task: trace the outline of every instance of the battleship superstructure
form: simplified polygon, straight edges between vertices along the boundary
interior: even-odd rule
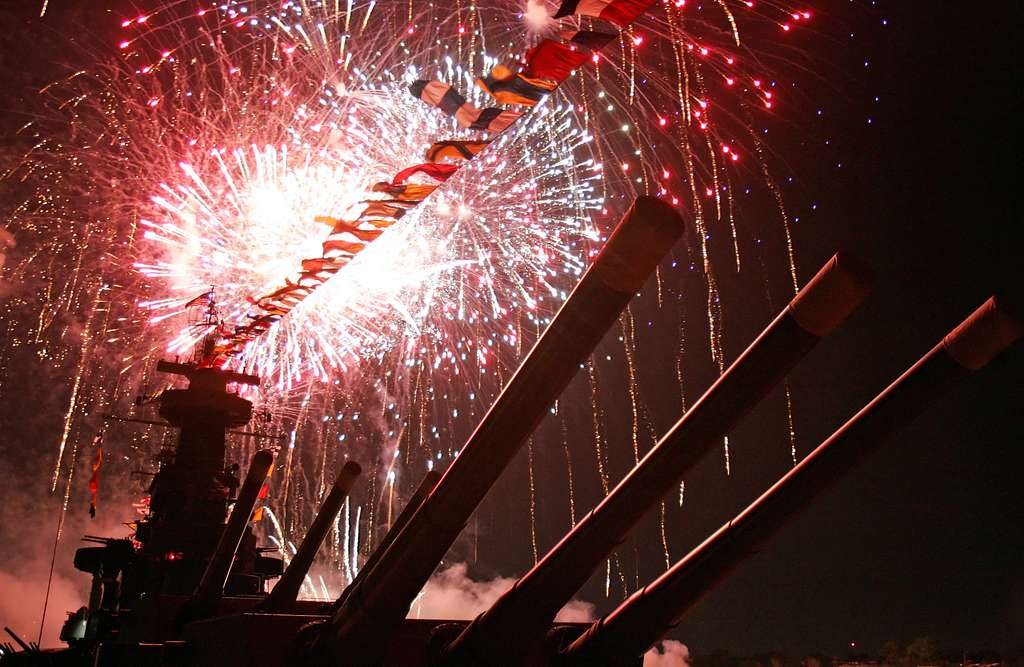
[[[158,370],[188,377],[189,388],[165,392],[160,398],[160,415],[181,431],[175,453],[165,459],[152,483],[150,516],[139,524],[135,542],[115,538],[77,551],[75,566],[94,577],[88,609],[70,616],[63,636],[71,646],[61,651],[22,650],[3,655],[0,665],[231,665],[343,665],[396,667],[641,665],[642,655],[712,588],[791,517],[958,378],[984,366],[1024,334],[1019,304],[993,297],[753,503],[665,573],[595,623],[556,623],[555,616],[627,535],[628,531],[823,338],[840,325],[870,291],[869,271],[856,259],[837,254],[799,293],[602,502],[486,611],[473,621],[407,619],[408,608],[464,528],[469,517],[637,291],[683,233],[684,223],[672,208],[658,199],[639,197],[443,476],[430,472],[354,580],[333,604],[296,600],[300,585],[360,469],[354,462],[344,466],[289,566],[261,554],[248,521],[273,460],[269,450],[256,453],[242,482],[224,464],[224,433],[249,422],[253,405],[226,389],[230,384],[258,384],[258,378],[194,364],[160,363]]]

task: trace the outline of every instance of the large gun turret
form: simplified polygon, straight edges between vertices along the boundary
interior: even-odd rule
[[[213,554],[209,561],[192,598],[189,611],[202,614],[212,609],[223,593],[236,552],[251,518],[260,490],[265,482],[274,458],[270,451],[261,450],[254,455],[239,494]]]
[[[303,540],[282,576],[272,590],[262,610],[269,612],[283,612],[293,605],[315,557],[328,533],[347,496],[361,472],[360,464],[350,460],[343,466],[329,492],[323,501]]]
[[[512,658],[530,652],[545,635],[559,610],[564,606],[649,509],[656,504],[682,476],[728,433],[729,429],[781,381],[787,372],[823,337],[841,323],[866,296],[870,281],[865,266],[848,256],[835,255],[799,293],[785,309],[593,511],[581,520],[540,562],[454,640],[446,649],[446,663],[457,665],[510,663]]]
[[[568,647],[564,655],[566,667],[609,667],[630,664],[676,625],[682,616],[763,543],[769,539],[806,505],[879,446],[884,439],[912,420],[928,403],[972,370],[977,370],[1024,335],[1024,320],[997,298],[988,301],[748,507],[652,583],[637,592],[607,616],[598,621]]]
[[[441,476],[437,470],[429,470],[423,478],[421,482],[383,538],[353,579],[332,606],[332,610],[337,610],[345,601],[351,591],[358,587],[364,578],[366,573],[372,570],[382,554],[386,552],[394,540],[419,508],[438,482]]]
[[[469,517],[531,433],[636,292],[684,232],[684,222],[670,205],[651,197],[639,197],[624,216],[594,262],[549,325],[428,498],[359,585],[351,591],[314,642],[313,654],[327,659],[330,655],[353,664],[370,664],[378,661],[397,625],[404,619],[412,602],[462,530]]]

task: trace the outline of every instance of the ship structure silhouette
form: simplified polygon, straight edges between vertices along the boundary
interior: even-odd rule
[[[406,619],[411,604],[444,557],[483,498],[635,294],[684,232],[680,215],[660,200],[641,196],[627,212],[591,266],[444,474],[429,473],[350,585],[332,603],[297,600],[301,584],[361,469],[352,461],[343,467],[288,567],[261,552],[249,521],[273,460],[271,451],[257,451],[242,478],[225,466],[225,432],[249,423],[253,404],[229,390],[234,385],[257,385],[260,378],[193,363],[159,362],[158,371],[186,377],[188,388],[165,391],[159,398],[159,414],[179,431],[176,450],[164,458],[150,488],[150,514],[138,524],[134,540],[97,538],[76,552],[75,567],[93,578],[88,606],[70,615],[61,635],[68,648],[42,651],[14,636],[19,646],[5,645],[0,666],[250,666],[307,665],[405,667],[519,666],[564,667],[640,665],[645,652],[668,633],[699,600],[804,507],[956,381],[989,363],[1024,334],[1019,302],[997,296],[987,301],[760,497],[662,575],[594,623],[558,623],[555,617],[630,531],[818,342],[839,326],[870,292],[870,272],[855,257],[835,255],[608,495],[487,610],[471,621]]]

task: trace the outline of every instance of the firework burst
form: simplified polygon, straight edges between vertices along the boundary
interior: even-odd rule
[[[82,434],[87,410],[123,403],[152,385],[151,362],[163,355],[188,355],[207,329],[193,326],[184,304],[212,287],[224,321],[244,324],[258,298],[297,273],[303,258],[317,256],[328,229],[317,217],[343,218],[372,196],[372,185],[419,161],[435,139],[479,138],[410,96],[406,86],[417,78],[437,79],[458,87],[480,106],[487,103],[473,79],[499,63],[516,63],[537,36],[598,27],[588,18],[552,21],[551,8],[537,0],[436,6],[407,0],[303,0],[206,3],[178,0],[122,20],[116,57],[92,64],[45,89],[46,110],[29,129],[39,140],[16,172],[38,187],[12,224],[20,255],[3,270],[44,288],[18,303],[40,313],[31,335],[41,342],[58,314],[89,312],[81,341],[52,346],[74,366],[75,389],[68,407],[54,473],[70,473],[66,446]],[[776,42],[752,48],[743,39],[745,23],[757,34],[785,36],[811,16],[808,10],[722,0],[695,8],[682,1],[662,2],[515,126],[254,342],[233,363],[266,379],[261,400],[269,432],[286,438],[274,500],[274,534],[282,548],[303,528],[338,463],[351,456],[375,462],[367,489],[334,536],[333,562],[348,575],[358,567],[356,554],[387,523],[397,484],[409,488],[419,472],[456,456],[461,439],[572,287],[618,215],[635,193],[659,195],[688,210],[693,226],[687,258],[705,277],[704,311],[711,361],[724,365],[713,231],[738,271],[742,262],[737,184],[754,179],[777,195],[754,118],[777,112],[778,90],[770,75]],[[633,451],[642,432],[631,332],[623,340],[633,406]],[[788,217],[777,197],[786,246],[785,268],[796,282]],[[591,398],[600,477],[605,485],[599,405]],[[137,440],[126,461],[154,454]],[[233,455],[243,459],[256,444],[237,441]]]

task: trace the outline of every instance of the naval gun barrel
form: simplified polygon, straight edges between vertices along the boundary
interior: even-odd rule
[[[583,518],[542,560],[481,614],[444,650],[444,665],[513,664],[509,657],[522,655],[545,636],[558,611],[564,606],[623,539],[629,530],[709,451],[727,435],[730,428],[751,410],[821,338],[838,326],[866,296],[871,281],[866,266],[850,256],[836,254],[785,308],[595,509]]]
[[[4,631],[26,652],[33,652],[33,646],[27,643],[13,630],[9,626],[4,626]]]
[[[407,614],[410,605],[464,527],[467,520],[546,413],[630,301],[685,230],[683,221],[673,207],[653,197],[638,197],[618,225],[595,260],[516,371],[431,494],[357,588],[353,589],[317,638],[312,652],[315,657],[336,657],[352,664],[371,664],[380,658],[395,628]]]
[[[611,666],[629,664],[672,629],[687,611],[799,511],[878,446],[884,438],[908,423],[931,401],[964,375],[981,367],[1024,335],[1024,319],[997,298],[988,301],[937,345],[741,513],[727,523],[655,581],[633,595],[609,615],[596,622],[565,651],[565,666]]]
[[[221,597],[235,555],[246,527],[250,521],[259,492],[266,479],[273,460],[273,454],[267,450],[261,450],[254,455],[228,521],[221,535],[213,555],[209,561],[193,597],[193,603],[197,609],[205,609]]]
[[[264,606],[267,612],[280,612],[286,610],[296,601],[299,591],[318,552],[347,496],[361,472],[361,467],[357,462],[349,461],[341,469],[333,485],[321,505],[303,540],[282,576],[272,590]]]
[[[348,586],[344,589],[336,602],[332,605],[332,609],[337,609],[344,603],[350,592],[356,588],[365,577],[365,573],[371,571],[381,556],[389,547],[436,485],[441,476],[437,470],[429,470],[424,477],[414,493],[409,499],[405,506],[386,533],[379,545],[374,550]]]

